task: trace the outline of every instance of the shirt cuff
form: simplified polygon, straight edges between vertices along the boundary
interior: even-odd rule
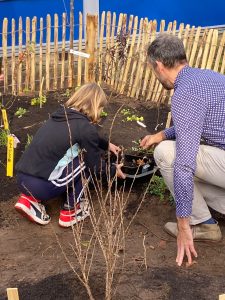
[[[175,130],[173,125],[172,127],[165,129],[164,132],[165,136],[167,140],[171,140],[175,139]]]

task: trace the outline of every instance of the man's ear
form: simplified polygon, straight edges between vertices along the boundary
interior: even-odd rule
[[[165,68],[162,62],[156,60],[156,64],[157,64],[158,71],[160,71],[160,72],[164,70]]]

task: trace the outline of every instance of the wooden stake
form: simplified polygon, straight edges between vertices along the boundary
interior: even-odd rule
[[[15,19],[12,19],[12,34],[11,32],[12,38],[12,50],[11,63],[12,83],[12,94],[15,95],[16,93],[16,72],[15,68],[16,64],[15,57]]]
[[[213,64],[215,60],[216,59],[214,59],[217,47],[218,35],[218,30],[214,29],[213,32],[211,45],[209,55],[207,61],[206,68],[208,69],[212,69]]]
[[[98,64],[98,75],[99,73],[98,82],[101,83],[102,81],[102,70],[103,56],[102,58],[103,54],[103,50],[102,52],[103,46],[104,29],[105,25],[105,11],[103,11],[101,17],[101,25],[100,29],[99,46],[99,50],[98,55],[99,59]]]
[[[65,87],[65,49],[66,33],[66,13],[63,13],[62,18],[62,45],[61,62],[61,80],[60,87],[63,88]]]
[[[210,29],[207,37],[206,44],[204,48],[203,57],[202,59],[201,68],[206,68],[207,61],[210,47],[211,47],[211,41],[213,33],[213,29]]]
[[[70,0],[70,47],[68,48],[73,49],[74,33],[74,1],[72,0]],[[69,53],[68,70],[68,86],[71,87],[72,87],[73,83],[74,71],[74,55],[71,53]]]
[[[201,38],[200,43],[200,47],[199,47],[197,56],[196,61],[194,66],[198,68],[199,67],[200,69],[201,65],[201,60],[203,53],[204,47],[205,49],[205,44],[208,33],[208,29],[207,27],[204,31],[203,36]]]
[[[224,31],[221,39],[220,42],[217,52],[217,54],[215,62],[214,68],[213,70],[217,72],[219,71],[219,67],[221,60],[222,53],[224,49],[225,41],[225,31]]]
[[[7,49],[7,45],[8,23],[8,19],[6,18],[4,18],[3,23],[3,33],[2,37],[3,55],[3,62],[4,80],[4,92],[7,93],[8,91],[8,66]]]
[[[194,66],[194,61],[198,45],[199,41],[200,31],[201,33],[201,27],[198,27],[195,34],[194,43],[193,41],[192,49],[190,55],[189,64],[191,67]]]
[[[125,86],[127,82],[128,77],[128,73],[130,69],[134,47],[136,39],[137,30],[138,22],[138,17],[136,16],[134,20],[134,25],[133,30],[132,39],[128,56],[124,73],[121,75],[123,75],[121,84],[119,93],[124,93]]]
[[[21,61],[19,59],[18,72],[18,92],[21,93],[23,89],[22,88],[22,73],[23,57],[22,47],[23,39],[23,32],[22,17],[20,17],[19,20],[19,54],[20,54],[22,58]]]
[[[81,12],[79,14],[79,43],[78,47],[79,51],[82,51],[82,44],[83,28],[83,16]],[[78,69],[77,82],[77,86],[81,86],[82,82],[82,59],[79,55],[78,60]]]
[[[30,79],[30,70],[31,66],[30,55],[30,23],[30,19],[28,16],[26,19],[26,67],[25,84],[25,89],[27,90],[29,89]]]
[[[118,47],[115,48],[114,60],[112,62],[111,60],[111,65],[109,69],[110,69],[110,73],[109,75],[111,78],[110,85],[113,86],[114,86],[114,83],[116,75],[116,66],[118,58]],[[123,14],[120,14],[119,17],[117,28],[117,36],[119,35],[121,31],[121,27],[123,22]]]
[[[43,68],[42,70],[43,66],[43,18],[40,18],[40,36],[39,45],[40,43],[39,52],[39,84],[40,86],[42,82],[43,72]]]
[[[36,55],[35,51],[36,43],[36,31],[37,19],[35,16],[32,20],[32,34],[31,51],[31,91],[35,91],[35,73],[36,61],[35,59]]]
[[[7,294],[8,300],[19,300],[19,298],[18,289],[16,288],[7,288]]]
[[[56,14],[54,14],[54,74],[53,89],[57,89],[58,85],[58,53],[58,15]]]
[[[171,117],[171,112],[169,112],[168,115],[166,124],[166,128],[169,128],[171,125],[171,121],[172,115]]]
[[[135,58],[134,62],[133,60],[132,70],[130,76],[130,80],[128,88],[127,96],[131,96],[132,89],[134,80],[135,80],[136,71],[136,67],[138,62],[138,58]],[[139,33],[138,40],[135,52],[135,56],[139,57],[139,49],[141,42],[141,40],[143,32],[143,18],[140,19],[139,28]]]
[[[46,90],[49,91],[50,89],[50,61],[51,57],[50,56],[50,52],[51,34],[51,17],[48,13],[47,18],[47,25],[46,42]]]

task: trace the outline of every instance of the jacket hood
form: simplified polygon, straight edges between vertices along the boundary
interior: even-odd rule
[[[58,122],[62,122],[67,120],[68,117],[68,120],[77,119],[85,119],[89,120],[89,119],[86,115],[82,114],[82,113],[70,108],[67,108],[63,106],[61,106],[58,110],[51,114],[51,118],[55,121]]]

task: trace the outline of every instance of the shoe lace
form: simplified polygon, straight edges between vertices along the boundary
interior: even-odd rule
[[[43,204],[39,203],[39,206],[42,214],[44,218],[49,218],[48,214],[46,212],[45,206]]]

